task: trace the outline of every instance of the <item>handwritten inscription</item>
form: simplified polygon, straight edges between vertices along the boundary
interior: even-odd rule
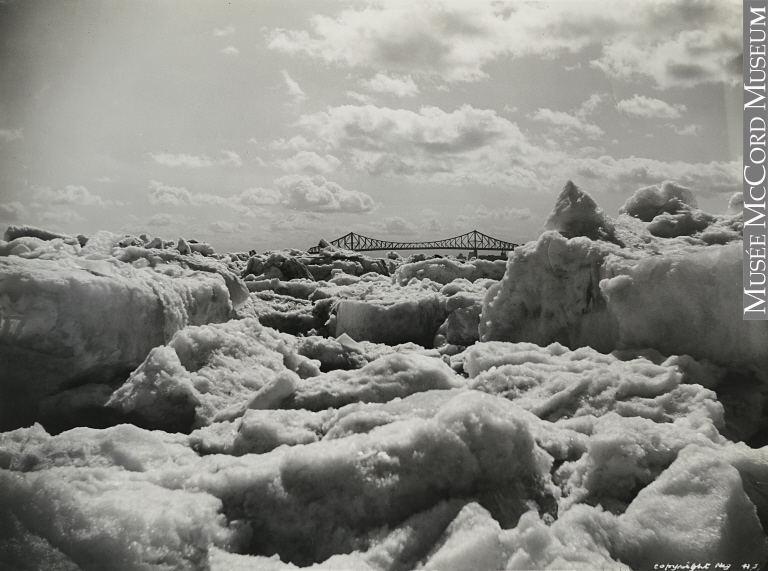
[[[724,563],[720,562],[714,563],[694,563],[688,562],[684,564],[664,563],[655,564],[653,569],[664,571],[692,571],[705,570],[716,571],[730,571],[733,566],[734,571],[738,569],[744,571],[756,571],[759,567],[759,563],[751,564],[746,562],[740,566],[734,566],[730,563]]]

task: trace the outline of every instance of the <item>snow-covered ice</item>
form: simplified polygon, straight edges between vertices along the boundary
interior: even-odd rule
[[[0,567],[22,570],[210,570],[347,569],[359,570],[652,569],[658,564],[764,565],[768,560],[768,416],[768,323],[741,321],[741,200],[734,196],[725,215],[699,211],[694,192],[670,181],[638,191],[612,220],[585,191],[567,183],[541,236],[499,262],[391,255],[379,260],[323,244],[316,255],[296,250],[223,255],[194,240],[123,236],[106,232],[74,237],[27,227],[11,227],[0,245],[0,420]]]

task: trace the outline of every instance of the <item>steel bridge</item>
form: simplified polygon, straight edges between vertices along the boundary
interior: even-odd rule
[[[474,230],[465,234],[441,240],[425,242],[396,242],[381,240],[364,236],[351,232],[330,242],[331,245],[350,250],[359,251],[398,250],[427,250],[431,249],[462,250],[472,250],[476,258],[478,250],[499,250],[503,253],[514,250],[519,244],[503,241]],[[319,253],[321,247],[315,246],[307,250],[311,253]]]

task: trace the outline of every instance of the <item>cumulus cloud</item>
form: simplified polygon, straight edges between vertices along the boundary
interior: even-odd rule
[[[531,115],[531,119],[546,123],[554,127],[555,134],[563,137],[577,135],[583,135],[591,139],[599,139],[605,132],[596,125],[585,120],[575,115],[570,114],[566,112],[554,111],[547,108],[540,108]]]
[[[26,218],[28,214],[27,208],[21,203],[17,201],[0,204],[0,220],[9,221],[17,221]]]
[[[474,217],[481,219],[506,220],[506,221],[515,220],[526,220],[532,217],[531,209],[525,208],[520,209],[507,207],[502,209],[497,208],[491,209],[481,204],[474,212]]]
[[[688,163],[680,161],[672,161],[668,162],[639,157],[617,158],[609,156],[600,157],[566,158],[558,165],[553,165],[549,185],[552,190],[562,185],[562,181],[568,178],[582,182],[585,189],[590,190],[622,192],[633,191],[638,188],[660,183],[666,180],[673,180],[699,193],[711,195],[738,192],[741,188],[741,161],[714,161],[707,163]]]
[[[701,1],[672,3],[658,6],[658,10],[647,19],[660,24],[659,31],[671,28],[662,22],[665,15],[673,14],[672,23],[680,23],[680,17],[690,16],[682,26],[665,37],[658,33],[645,36],[638,30],[604,45],[602,56],[591,63],[609,75],[625,81],[645,77],[651,77],[659,88],[681,87],[692,87],[701,83],[714,82],[739,83],[742,73],[741,54],[742,50],[741,11],[738,3],[728,2]]]
[[[20,127],[16,129],[0,129],[0,140],[7,142],[9,142],[23,138],[23,131]]]
[[[290,212],[286,213],[282,213],[272,218],[269,227],[270,231],[275,232],[288,231],[292,233],[313,233],[319,228],[320,214],[312,212]]]
[[[481,204],[474,211],[468,210],[467,214],[462,214],[456,217],[453,227],[455,231],[465,232],[477,229],[482,232],[491,233],[495,236],[509,236],[510,230],[521,231],[520,225],[533,220],[533,213],[527,208],[518,209],[510,207],[500,208],[490,208]],[[524,225],[521,230],[528,231],[530,225]]]
[[[221,150],[225,157],[224,159],[220,160],[219,164],[223,165],[242,166],[243,162],[240,156],[236,152],[228,150]]]
[[[282,204],[287,207],[299,210],[322,212],[336,211],[345,212],[367,212],[372,210],[374,206],[374,201],[368,194],[354,190],[345,190],[341,186],[318,175],[311,177],[304,175],[287,175],[276,180],[276,184],[282,191],[285,198]]]
[[[389,76],[380,72],[370,80],[365,80],[360,83],[368,90],[380,93],[389,93],[401,97],[411,97],[417,95],[420,91],[410,75],[404,76],[396,76],[398,75]]]
[[[250,225],[243,223],[235,223],[224,221],[214,221],[208,226],[209,230],[216,233],[231,234],[242,232],[246,232],[250,230]]]
[[[475,109],[467,104],[450,113],[428,105],[417,111],[382,107],[344,105],[301,117],[297,123],[307,134],[307,141],[318,148],[326,148],[343,163],[368,174],[401,177],[413,181],[455,185],[460,184],[502,185],[513,190],[548,191],[560,188],[564,179],[584,175],[597,191],[631,191],[642,185],[657,184],[671,178],[705,192],[736,192],[740,175],[736,163],[717,161],[695,164],[678,161],[663,161],[634,157],[606,158],[604,149],[581,145],[579,153],[562,151],[554,140],[541,145],[534,144],[522,133],[516,124],[490,110]],[[608,99],[603,95],[593,97],[563,118],[551,112],[552,128],[597,134],[584,125],[590,123],[585,118]],[[564,124],[559,126],[555,123],[561,118]]]
[[[324,145],[343,161],[360,171],[375,175],[384,174],[448,184],[478,183],[483,184],[513,184],[536,189],[536,178],[528,166],[532,154],[540,152],[529,143],[516,124],[498,115],[492,110],[475,109],[469,105],[464,105],[450,113],[433,106],[424,106],[418,111],[381,107],[344,105],[301,117],[298,122],[320,145]]]
[[[439,232],[443,229],[441,222],[435,218],[431,218],[426,220],[425,228],[428,232],[432,233]]]
[[[215,160],[205,156],[200,156],[184,154],[158,153],[150,155],[157,163],[169,167],[202,168],[217,166],[239,166],[243,165],[241,157],[236,152],[227,150],[221,150],[224,158]]]
[[[250,188],[245,190],[240,194],[234,197],[234,201],[239,204],[246,206],[258,206],[279,204],[282,199],[282,195],[279,190],[275,189],[255,188]]]
[[[583,119],[595,113],[599,108],[602,105],[609,99],[610,95],[605,93],[594,93],[586,100],[582,104],[579,108],[575,110],[575,115]]]
[[[414,73],[435,74],[447,81],[472,81],[485,77],[482,65],[504,54],[523,54],[541,47],[542,17],[535,23],[525,14],[521,19],[508,13],[508,7],[490,2],[478,2],[470,4],[426,3],[392,3],[342,11],[337,17],[314,16],[311,21],[313,35],[306,31],[274,30],[270,36],[269,48],[289,54],[305,54],[324,61],[353,67],[369,67]],[[554,47],[566,47],[574,43],[568,39],[553,40]],[[531,13],[530,9],[522,7],[522,12]]]
[[[484,65],[499,57],[548,56],[563,52],[579,52],[590,46],[601,46],[601,54],[591,63],[612,76],[621,78],[650,77],[661,88],[715,81],[737,82],[740,73],[735,62],[741,52],[740,4],[713,0],[646,2],[638,0],[618,3],[531,2],[477,1],[472,3],[436,2],[388,2],[344,10],[334,17],[316,16],[311,19],[311,30],[274,29],[270,34],[268,48],[288,54],[304,54],[322,61],[352,67],[382,69],[411,74],[436,75],[449,82],[478,80],[486,76]]]
[[[62,189],[57,189],[46,187],[36,189],[35,194],[36,198],[48,204],[61,205],[89,205],[104,206],[107,204],[100,196],[92,194],[85,186],[67,185]]]
[[[236,56],[240,53],[239,49],[233,46],[228,46],[221,50],[222,54],[230,56]]]
[[[251,218],[264,214],[260,207],[278,204],[282,201],[283,195],[279,190],[272,188],[247,188],[239,194],[228,196],[222,196],[203,192],[193,193],[182,187],[173,187],[154,180],[149,182],[149,201],[154,204],[163,204],[173,206],[187,205],[196,207],[213,206],[219,206],[233,210],[241,215]]]
[[[327,174],[334,171],[342,162],[336,157],[329,154],[322,156],[312,151],[300,151],[295,155],[287,159],[280,159],[275,161],[275,164],[287,172],[292,173],[296,173],[303,172],[315,174]]]
[[[218,206],[231,209],[244,216],[253,217],[262,213],[258,207],[279,204],[283,197],[280,191],[276,189],[254,188],[249,188],[236,195],[224,196],[207,193],[192,193],[184,187],[174,187],[154,180],[149,182],[149,198],[151,203],[176,206],[187,205],[195,207]]]
[[[180,187],[173,187],[162,183],[158,181],[153,180],[149,182],[149,198],[151,203],[156,204],[174,205],[191,204],[191,194],[186,188]]]
[[[600,138],[604,133],[602,129],[590,121],[589,117],[595,114],[600,107],[608,98],[607,94],[595,93],[579,106],[569,112],[557,111],[546,108],[541,108],[529,115],[530,119],[549,125],[548,136],[551,140],[550,147],[556,147],[561,143],[571,143],[579,141],[584,137],[595,140]]]
[[[271,142],[269,146],[271,150],[288,150],[297,151],[310,150],[314,148],[314,144],[308,141],[304,136],[297,135],[287,140],[283,139],[282,138]]]
[[[40,221],[56,224],[65,224],[77,222],[81,222],[85,219],[80,214],[73,210],[69,209],[59,209],[52,211],[45,211],[39,214]]]
[[[228,27],[221,29],[214,29],[213,34],[215,36],[220,36],[218,37],[227,36],[235,33],[235,29],[233,25],[230,24]]]
[[[679,104],[671,105],[664,101],[657,99],[635,94],[632,98],[619,101],[617,105],[619,111],[635,116],[649,118],[658,118],[673,119],[678,118],[687,110],[685,105]]]
[[[289,95],[293,98],[294,102],[300,102],[306,99],[306,95],[299,85],[289,74],[286,70],[282,70],[282,75],[285,82],[288,88]]]
[[[375,103],[375,98],[369,95],[363,94],[353,91],[347,91],[347,97],[356,101],[363,104],[371,104],[371,105]]]
[[[173,222],[174,218],[171,214],[165,213],[159,213],[153,215],[146,221],[147,226],[162,227],[170,226]]]
[[[385,236],[391,236],[395,237],[402,236],[412,236],[418,234],[421,229],[414,224],[399,216],[387,217],[380,220],[372,222],[366,225],[362,232],[369,232],[375,235],[370,237]]]
[[[432,234],[436,232],[440,232],[443,228],[442,224],[439,219],[440,213],[432,208],[425,208],[420,211],[421,220],[420,225],[423,228],[428,232]]]
[[[677,134],[683,136],[694,136],[700,134],[702,130],[702,126],[698,124],[690,124],[680,127],[674,124],[670,123],[666,126],[670,128]]]

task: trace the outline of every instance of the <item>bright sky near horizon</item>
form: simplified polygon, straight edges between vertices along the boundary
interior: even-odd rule
[[[730,194],[740,190],[741,146],[741,2],[731,0],[488,2],[476,1],[211,0],[0,0],[0,225],[26,224],[74,234],[99,230],[208,241],[220,252],[308,246],[352,232],[390,240],[434,240],[476,229],[501,239],[522,242],[536,237],[566,178],[592,194],[611,217],[637,188],[671,179],[691,188],[706,211],[724,213]]]

